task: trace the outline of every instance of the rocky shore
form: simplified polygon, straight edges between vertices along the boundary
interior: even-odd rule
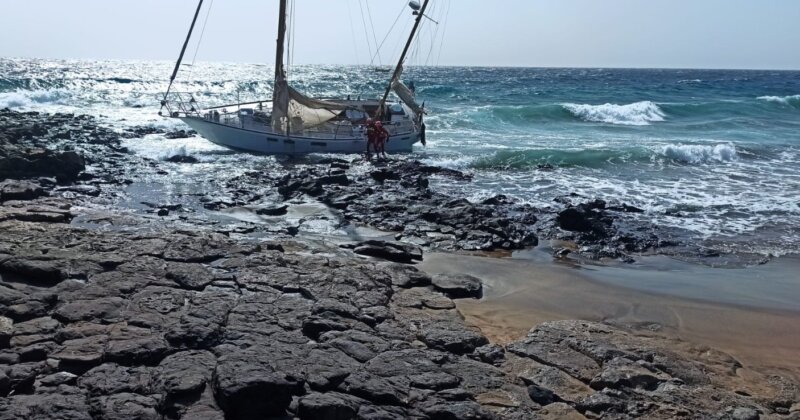
[[[147,128],[116,132],[85,116],[20,113],[0,110],[0,339],[0,419],[349,419],[714,418],[725,419],[800,418],[799,385],[781,376],[740,375],[741,364],[727,354],[637,330],[587,321],[560,321],[533,326],[528,336],[506,346],[492,344],[479,330],[466,324],[452,300],[480,298],[481,280],[463,273],[431,276],[414,267],[428,250],[471,251],[507,251],[535,246],[540,238],[569,239],[584,258],[634,258],[636,253],[677,247],[651,227],[626,222],[617,216],[638,210],[625,205],[567,196],[558,208],[536,209],[499,195],[478,204],[431,189],[436,177],[454,177],[469,183],[468,175],[405,159],[373,165],[339,158],[280,163],[267,172],[250,171],[215,186],[214,193],[186,194],[182,202],[147,202],[133,209],[122,190],[142,182],[142,176],[193,163],[189,159],[172,162],[147,160],[126,150],[121,141],[148,134]],[[372,239],[355,235],[338,238],[303,234],[308,224],[323,221],[339,229],[371,227],[381,232]],[[296,206],[322,204],[329,212],[313,217],[290,217]],[[234,209],[253,218],[223,219]]]

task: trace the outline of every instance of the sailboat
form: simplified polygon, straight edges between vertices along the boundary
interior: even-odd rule
[[[366,122],[370,118],[380,120],[389,133],[386,152],[412,152],[414,144],[420,142],[425,146],[425,108],[417,103],[414,92],[400,80],[404,61],[430,0],[425,0],[421,6],[416,0],[410,2],[409,6],[416,17],[411,33],[381,99],[317,99],[309,97],[291,87],[284,65],[284,49],[287,20],[287,0],[280,0],[273,97],[267,100],[206,108],[200,107],[192,94],[170,92],[204,1],[200,0],[185,41],[162,101],[160,115],[166,107],[168,117],[180,119],[206,139],[214,143],[231,149],[255,153],[293,155],[313,153],[363,153],[367,147]],[[388,101],[391,91],[400,99],[394,102]]]

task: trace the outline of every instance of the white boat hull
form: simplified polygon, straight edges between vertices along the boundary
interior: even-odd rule
[[[315,153],[362,153],[366,151],[367,143],[366,136],[333,138],[305,137],[301,135],[279,135],[269,132],[240,128],[195,117],[181,117],[180,119],[196,131],[204,138],[218,145],[232,149],[262,154],[291,155]],[[386,151],[392,153],[405,153],[412,152],[414,143],[420,140],[419,132],[391,135],[386,144]]]

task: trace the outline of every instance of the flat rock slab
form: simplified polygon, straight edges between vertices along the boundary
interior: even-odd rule
[[[482,297],[482,283],[479,278],[465,274],[437,274],[432,277],[432,284],[435,289],[440,291],[452,298],[478,298]]]
[[[38,183],[28,181],[7,180],[0,183],[0,202],[12,200],[32,200],[46,194],[43,189]]]

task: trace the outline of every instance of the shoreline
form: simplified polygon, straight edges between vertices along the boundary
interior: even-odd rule
[[[487,281],[484,296],[480,301],[458,301],[457,305],[467,321],[480,328],[494,343],[506,344],[525,336],[531,327],[543,322],[572,319],[604,322],[712,347],[731,353],[748,368],[765,372],[780,372],[800,380],[800,309],[782,310],[771,308],[766,300],[761,307],[736,305],[709,299],[694,298],[633,288],[608,281],[609,272],[587,274],[587,270],[564,265],[521,258],[497,258],[436,253],[427,255],[419,267],[430,274],[442,272],[463,272],[473,274]],[[624,267],[630,274],[645,278],[653,272],[645,268]]]
[[[460,256],[461,251],[519,255],[550,236],[575,239],[586,248],[579,258],[617,258],[626,262],[640,251],[672,246],[648,233],[618,232],[625,211],[596,200],[544,212],[497,195],[478,204],[428,188],[431,177],[445,177],[469,183],[469,175],[404,159],[374,164],[336,158],[278,163],[258,171],[245,169],[215,185],[211,175],[197,191],[186,185],[167,195],[170,185],[154,185],[151,177],[185,169],[192,159],[168,162],[145,159],[122,146],[122,140],[155,134],[148,128],[120,133],[104,128],[89,116],[0,111],[0,177],[0,231],[0,403],[0,418],[43,418],[110,419],[118,417],[244,419],[280,416],[291,418],[382,418],[459,419],[723,416],[784,418],[800,412],[800,393],[794,377],[752,370],[727,353],[641,330],[601,315],[623,298],[646,301],[645,294],[617,287],[606,302],[595,302],[595,290],[612,287],[565,274],[551,265],[522,260]],[[528,332],[504,340],[489,328],[482,332],[469,324],[471,313],[491,312],[495,294],[537,303],[535,312],[521,305],[512,319]],[[487,273],[515,266],[526,274],[543,273],[533,293]],[[561,287],[567,285],[584,300],[573,304],[573,318],[594,318],[600,322],[567,320]],[[470,275],[428,275],[419,268],[446,267],[445,261]],[[630,322],[637,311],[622,310],[617,320]],[[498,314],[515,308],[502,302]],[[191,136],[187,131],[164,135]]]

